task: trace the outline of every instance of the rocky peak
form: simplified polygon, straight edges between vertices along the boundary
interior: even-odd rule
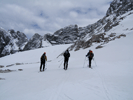
[[[24,49],[25,50],[30,50],[38,48],[41,48],[42,46],[42,41],[43,37],[37,33],[35,33],[25,46]]]
[[[133,13],[133,0],[114,0],[110,5],[109,9],[107,11],[106,15],[101,19],[96,22],[96,23],[89,25],[88,26],[79,28],[78,32],[83,34],[82,37],[71,46],[70,49],[79,50],[80,48],[84,48],[84,49],[92,46],[93,43],[97,43],[102,44],[95,48],[98,49],[96,48],[101,48],[102,46],[103,45],[109,42],[110,41],[115,40],[118,36],[118,38],[122,36],[126,37],[124,36],[126,35],[120,34],[120,35],[116,33],[116,35],[112,37],[111,37],[113,33],[108,32],[115,27],[119,26],[120,25],[121,27],[122,23],[121,22],[125,19],[126,19],[127,16],[131,16]],[[126,24],[123,26],[127,27],[128,27],[128,25],[126,26]],[[103,35],[107,34],[106,35],[106,36]]]
[[[4,44],[5,44],[5,45],[9,43],[11,36],[9,33],[4,30],[5,29],[0,28],[0,44]],[[1,46],[3,45],[0,45]]]
[[[74,43],[77,39],[79,36],[80,38],[78,30],[78,26],[76,25],[69,25],[69,26],[62,28],[56,31],[53,35],[47,34],[47,40],[52,44],[65,44]]]
[[[0,57],[6,56],[7,55],[12,54],[21,50],[23,50],[23,48],[27,42],[28,40],[25,34],[18,31],[16,32],[13,30],[5,31],[4,29],[0,28]]]
[[[63,28],[55,32],[54,35],[64,35],[69,34],[78,33],[78,26],[76,25],[70,25],[68,26]]]
[[[4,56],[4,54],[2,54],[4,47],[10,42],[10,38],[11,38],[10,34],[5,31],[4,29],[0,28],[0,57]]]
[[[9,31],[9,32],[14,39],[18,38],[18,39],[22,38],[26,40],[24,41],[27,41],[26,35],[23,33],[19,31],[15,32],[16,31],[12,29],[10,30]]]
[[[16,31],[12,29],[10,30],[9,31],[9,32],[15,41],[16,38],[16,43],[19,47],[19,49],[20,47],[22,51],[24,44],[25,44],[29,41],[28,40],[25,34],[19,31],[15,32]]]
[[[42,39],[42,36],[37,33],[35,33],[30,40],[37,39]]]
[[[118,16],[121,15],[129,11],[133,10],[133,0],[114,0],[110,5],[109,9],[107,11],[106,16],[108,16],[115,13],[117,17]]]

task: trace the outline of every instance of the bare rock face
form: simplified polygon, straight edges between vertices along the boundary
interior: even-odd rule
[[[30,39],[26,45],[25,44],[24,50],[30,50],[38,48],[41,48],[42,44],[42,41],[43,37],[37,33],[36,34],[35,33],[31,39]]]
[[[1,28],[0,29],[0,57],[1,57],[11,54],[15,53],[19,51],[23,50],[23,48],[27,42],[28,40],[25,34],[21,32],[17,31],[16,33],[14,30],[9,30],[8,32]]]
[[[46,46],[49,45],[51,44],[47,41],[47,39],[45,35],[44,37],[40,35],[37,33],[33,35],[31,39],[28,40],[28,39],[24,33],[18,31],[16,32],[12,29],[8,31],[6,31],[2,28],[0,28],[0,57],[3,57],[7,55],[13,54],[17,52],[29,50],[40,48],[45,47],[46,44]]]
[[[118,16],[119,16],[129,11],[133,10],[133,0],[114,0],[110,5],[109,9],[107,11],[106,16],[108,16],[115,13],[117,17]]]
[[[91,47],[93,43],[99,43],[99,45],[95,48],[98,49],[103,48],[105,43],[106,45],[107,43],[116,39],[118,39],[122,37],[127,37],[125,36],[127,35],[123,34],[116,36],[116,33],[111,33],[110,35],[106,36],[105,37],[106,33],[100,33],[102,34],[94,35],[87,41],[83,41],[85,40],[75,42],[75,44],[74,44],[70,47],[68,48],[71,50],[75,49],[74,50],[76,51],[80,49],[81,48],[85,49]]]
[[[47,34],[46,36],[48,41],[52,44],[65,44],[74,43],[80,36],[79,32],[78,31],[78,26],[76,25],[71,25],[66,27],[65,27],[56,31],[53,35]]]
[[[108,9],[106,14],[105,17],[104,17],[96,22],[96,23],[89,25],[88,26],[79,28],[78,32],[81,33],[83,33],[81,38],[73,44],[70,48],[70,50],[74,49],[75,51],[81,49],[79,48],[84,48],[84,49],[89,47],[92,46],[92,43],[100,43],[99,46],[96,47],[96,49],[102,48],[103,46],[103,44],[108,43],[108,42],[116,39],[116,38],[120,38],[121,36],[125,37],[127,35],[123,34],[125,35],[122,34],[118,36],[115,35],[118,33],[109,33],[111,34],[105,37],[104,35],[110,30],[114,27],[118,25],[119,25],[119,23],[125,19],[128,15],[133,14],[133,12],[132,12],[127,15],[121,16],[124,14],[132,10],[133,10],[133,0],[114,0],[110,5],[109,9]]]

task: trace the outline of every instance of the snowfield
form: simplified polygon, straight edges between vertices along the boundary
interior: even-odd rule
[[[0,80],[0,100],[133,100],[133,39],[133,32],[126,33],[126,37],[123,37],[110,42],[100,49],[95,49],[97,44],[94,44],[93,47],[86,49],[82,49],[78,51],[70,51],[71,56],[69,60],[68,71],[63,70],[63,56],[58,56],[67,49],[71,45],[64,45],[52,46],[40,49],[32,50],[18,53],[1,58],[0,59],[0,65],[3,65],[6,67],[0,68],[0,70],[10,69],[15,71],[8,73],[0,73],[0,78],[3,78],[3,80]],[[45,51],[48,59],[47,65],[46,63],[47,70],[43,72],[39,72],[40,63],[40,57],[43,53]],[[88,68],[88,61],[85,56],[89,50],[89,49],[93,50],[94,54],[94,61],[92,61],[92,69]],[[5,66],[15,64],[12,66],[8,67]],[[21,65],[16,65],[16,63],[21,63]],[[18,69],[23,69],[23,71],[19,71]]]

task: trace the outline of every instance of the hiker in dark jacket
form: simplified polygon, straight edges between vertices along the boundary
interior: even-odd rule
[[[43,52],[45,53],[41,56],[40,60],[41,60],[40,70],[41,72],[42,66],[43,64],[43,72],[45,68],[45,63],[47,60],[46,52]]]
[[[89,50],[89,51],[86,56],[87,58],[88,56],[89,62],[89,68],[91,68],[91,60],[93,59],[94,55],[92,51],[93,50]]]
[[[68,66],[68,62],[70,55],[69,51],[67,49],[64,54],[64,70],[67,70]]]

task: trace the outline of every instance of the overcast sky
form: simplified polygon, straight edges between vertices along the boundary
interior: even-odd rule
[[[57,30],[66,26],[73,25],[77,24],[79,27],[82,27],[92,24],[105,16],[107,9],[108,9],[110,4],[113,0],[0,0],[0,27],[4,28],[6,30],[10,29],[14,29],[16,31],[20,31],[26,34],[28,38],[32,37],[35,33],[38,33],[43,36],[44,34],[49,33],[53,34]]]

